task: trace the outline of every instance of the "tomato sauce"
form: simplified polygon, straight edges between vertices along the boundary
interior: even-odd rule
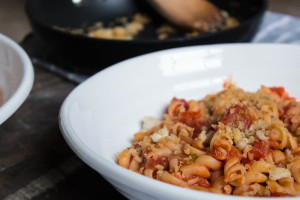
[[[246,106],[234,105],[228,108],[227,109],[223,117],[222,122],[223,124],[236,128],[239,126],[239,122],[242,122],[244,125],[244,129],[249,129],[252,123],[252,120],[249,114],[248,108]]]
[[[160,165],[164,166],[165,171],[168,167],[168,161],[167,157],[161,156],[155,158],[151,157],[152,158],[147,159],[145,167],[148,169],[148,168],[152,169],[156,169],[155,168],[156,165]]]
[[[248,152],[253,155],[253,160],[255,160],[261,158],[265,158],[271,150],[271,146],[269,142],[261,140],[259,142],[255,142],[253,145],[253,148]]]
[[[186,100],[182,99],[177,99],[176,97],[172,97],[174,98],[172,99],[170,104],[168,108],[168,114],[172,116],[177,116],[179,112],[182,108],[185,110],[187,110],[188,106],[188,102],[187,104]]]
[[[199,186],[206,187],[204,188],[209,188],[210,186],[210,184],[208,180],[204,178],[199,176],[199,179],[196,184]]]
[[[203,129],[207,130],[211,127],[210,123],[206,120],[200,118],[202,117],[200,112],[195,112],[188,111],[180,113],[178,117],[178,121],[187,125],[193,128],[194,128],[194,132],[193,137],[194,138],[198,137],[200,133],[201,133]]]
[[[254,161],[249,159],[248,156],[247,158],[243,158],[241,161],[241,162],[244,166],[248,164],[249,165],[251,165]]]
[[[238,158],[239,160],[243,160],[241,159],[243,158],[241,153],[240,152],[236,147],[232,146],[231,150],[227,155],[225,160],[227,161],[228,160],[234,157]]]
[[[281,100],[290,100],[294,101],[297,100],[293,97],[290,97],[283,87],[271,87],[269,88],[271,92],[275,93],[279,96]]]
[[[272,192],[271,197],[292,197],[292,195],[280,193],[273,193]]]
[[[224,158],[224,157],[223,153],[215,148],[213,148],[211,152],[211,155],[215,158],[219,160],[223,160]]]
[[[194,128],[194,133],[193,138],[195,138],[201,133],[203,129],[207,130],[211,127],[210,123],[206,120],[204,120],[201,111],[187,111],[189,106],[188,105],[187,101],[183,99],[178,99],[174,97],[171,102],[169,107],[168,108],[168,114],[176,118],[174,120],[178,121],[187,125],[193,128]]]

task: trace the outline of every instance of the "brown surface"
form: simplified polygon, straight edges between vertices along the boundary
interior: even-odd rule
[[[291,15],[298,17],[300,17],[300,1],[298,0],[269,0],[269,10],[274,12],[278,12]]]
[[[18,42],[20,42],[26,34],[30,32],[31,29],[26,15],[24,9],[24,7],[26,0],[0,0],[0,32],[3,34],[8,36],[14,40]]]
[[[58,115],[60,106],[65,98],[76,85],[58,77],[51,73],[35,68],[35,79],[34,86],[29,97],[13,116],[0,126],[0,199],[14,199],[18,200],[27,199],[34,199],[38,200],[47,199],[53,200],[62,199],[94,199],[98,197],[106,195],[108,199],[123,199],[123,197],[117,192],[103,179],[94,171],[77,158],[64,141],[59,130],[58,123]],[[30,29],[28,22],[23,9],[25,0],[0,0],[0,31],[19,42]],[[270,10],[294,15],[300,17],[300,0],[270,0]]]
[[[30,199],[35,199],[39,200],[46,199],[93,199],[93,197],[106,195],[110,198],[122,199],[123,197],[112,188],[103,178],[77,158],[67,145],[61,135],[58,125],[58,119],[59,109],[63,101],[69,92],[76,86],[52,74],[36,68],[34,86],[29,97],[16,113],[0,127],[0,199],[13,199],[17,200]]]
[[[0,87],[0,107],[3,103],[4,101],[3,92],[3,91]]]

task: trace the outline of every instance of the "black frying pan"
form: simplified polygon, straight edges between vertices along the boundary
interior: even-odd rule
[[[156,29],[165,22],[147,3],[145,0],[84,0],[79,3],[75,0],[27,0],[26,11],[34,31],[48,46],[52,48],[72,66],[76,66],[79,68],[88,69],[87,71],[94,72],[98,71],[112,64],[131,57],[150,52],[175,47],[195,45],[220,43],[243,42],[247,42],[251,40],[255,34],[261,22],[264,13],[267,8],[267,0],[212,0],[218,7],[227,11],[231,15],[237,18],[241,24],[234,28],[213,33],[200,35],[193,37],[184,37],[185,33],[180,32],[164,40],[157,40]],[[99,21],[106,23],[113,21],[116,17],[131,16],[137,12],[147,14],[153,21],[133,40],[128,41],[124,40],[110,40],[91,38],[81,35],[73,34],[69,32],[59,30],[53,27],[76,28],[85,28],[90,26]]]

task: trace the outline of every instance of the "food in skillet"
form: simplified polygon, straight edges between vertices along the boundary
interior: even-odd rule
[[[92,27],[90,29],[86,35],[89,37],[105,39],[112,39],[131,40],[140,33],[144,29],[147,24],[151,23],[151,18],[144,14],[136,13],[130,21],[127,17],[117,18],[110,26],[106,27],[100,22],[96,24]],[[197,31],[185,31],[180,29],[175,26],[168,23],[165,23],[156,29],[157,38],[161,40],[166,39],[173,35],[173,34],[177,34],[184,31],[184,36],[187,37],[196,36],[204,33]],[[229,16],[227,12],[223,11],[221,13],[224,18],[225,18],[223,26],[219,29],[212,29],[208,32],[216,32],[222,30],[228,29],[239,25],[239,22],[233,17]]]
[[[66,28],[55,26],[53,28],[58,30],[86,36],[89,37],[103,39],[129,40],[132,40],[142,32],[148,24],[151,24],[151,18],[145,14],[141,13],[137,13],[130,17],[124,16],[116,19],[105,25],[100,21],[89,27],[85,29],[81,28],[78,29]],[[164,23],[158,27],[156,31],[157,39],[162,40],[166,39],[174,35],[179,34],[189,37],[196,36],[205,32],[197,31],[189,31],[183,30],[175,26],[168,23]],[[221,14],[224,19],[224,24],[218,29],[214,28],[207,31],[207,33],[211,33],[231,28],[240,25],[237,19],[229,15],[226,11],[222,10]]]
[[[91,28],[87,35],[89,37],[105,39],[114,39],[127,40],[131,40],[137,35],[144,29],[145,25],[151,22],[150,18],[145,15],[138,13],[133,16],[131,21],[126,17],[118,18],[108,27],[104,27],[102,23],[98,23],[98,26]],[[117,24],[119,25],[114,25]]]

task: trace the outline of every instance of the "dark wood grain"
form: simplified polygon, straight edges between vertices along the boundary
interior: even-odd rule
[[[80,160],[70,149],[64,140],[59,129],[58,122],[58,115],[61,104],[69,93],[76,85],[65,80],[49,72],[35,68],[35,80],[33,88],[29,96],[23,105],[18,109],[16,113],[0,126],[0,199],[13,199],[17,200],[30,199],[40,200],[45,199],[55,200],[60,199],[98,199],[105,195],[110,199],[125,199],[105,180],[96,172]]]

